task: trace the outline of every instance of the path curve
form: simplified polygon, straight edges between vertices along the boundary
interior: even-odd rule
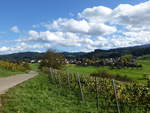
[[[0,78],[0,94],[4,94],[8,89],[14,87],[19,84],[31,78],[32,78],[38,74],[39,73],[35,72],[32,71],[27,74],[21,74],[13,76],[2,78]]]

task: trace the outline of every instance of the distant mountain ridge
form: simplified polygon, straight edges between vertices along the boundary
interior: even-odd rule
[[[40,59],[43,55],[43,53],[33,52],[22,52],[20,53],[16,53],[5,55],[0,55],[0,60],[13,60],[11,59],[16,60],[27,60]]]
[[[145,44],[147,45],[138,46],[134,46],[137,48],[141,48],[150,47],[150,44]]]
[[[130,47],[121,48],[106,50],[97,49],[94,51],[86,53],[87,52],[63,52],[60,54],[62,54],[67,58],[113,58],[120,57],[124,55],[130,54],[134,56],[140,56],[150,54],[150,44],[148,44],[146,45]],[[15,53],[6,55],[0,55],[0,60],[26,60],[41,59],[44,54],[45,53],[31,52],[23,52],[19,53]]]

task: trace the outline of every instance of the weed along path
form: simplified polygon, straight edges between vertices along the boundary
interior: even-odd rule
[[[39,73],[35,72],[32,71],[27,74],[22,74],[9,77],[1,78],[0,79],[0,94],[4,94],[8,89],[13,87],[31,78],[32,78],[38,74]]]

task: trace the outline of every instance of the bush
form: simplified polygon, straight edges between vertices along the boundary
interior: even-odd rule
[[[31,70],[31,68],[29,64],[25,62],[25,63],[22,64],[23,67],[28,70]]]
[[[121,81],[126,81],[130,82],[133,80],[125,75],[124,76],[122,75],[116,74],[118,75],[114,75],[110,73],[109,73],[105,70],[101,71],[98,71],[91,74],[90,75],[90,76],[94,76],[104,78],[113,79]]]
[[[19,64],[15,64],[5,61],[0,61],[0,67],[8,70],[15,71],[23,71],[23,72],[27,70],[31,70],[30,69],[28,64],[21,64],[23,65]]]

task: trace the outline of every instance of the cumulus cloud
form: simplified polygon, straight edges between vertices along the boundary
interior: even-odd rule
[[[4,46],[2,47],[0,47],[0,52],[4,52],[9,50],[9,48]]]
[[[19,52],[33,50],[38,51],[43,48],[50,48],[51,46],[51,45],[47,43],[43,44],[33,44],[22,42],[20,43],[19,43],[14,46],[8,46],[10,47],[6,46],[0,47],[0,54],[6,54]]]
[[[149,30],[150,26],[149,28],[150,23],[149,18],[150,20],[150,1],[136,5],[132,6],[134,5],[124,4],[122,4],[117,7],[113,10],[112,17],[113,17],[112,22],[117,24],[124,25],[128,28],[132,29],[130,28],[138,29],[140,30],[142,26],[142,30],[144,27],[144,29],[148,28]]]
[[[130,30],[138,31],[139,30],[150,30],[150,26],[149,28],[150,23],[149,18],[150,20],[150,1],[149,1],[135,5],[125,4],[121,4],[115,8],[113,9],[107,8],[109,7],[100,6],[89,8],[88,8],[84,10],[80,13],[78,14],[80,18],[85,19],[91,22],[100,23],[108,23],[122,25],[127,29]]]
[[[19,30],[18,26],[14,26],[10,28],[11,31],[15,33],[19,33],[20,32],[20,28]]]
[[[135,38],[128,36],[125,37],[124,35],[124,38],[117,36],[115,36],[111,38],[102,37],[98,37],[96,43],[92,46],[96,46],[98,48],[108,49],[122,47],[137,46],[135,45],[149,44],[150,42],[150,38],[148,37],[144,38],[144,39],[140,37],[140,35]]]
[[[49,30],[53,30],[65,33],[66,32],[70,32],[76,34],[79,38],[80,36],[79,40],[81,40],[81,37],[90,36],[87,38],[91,41],[85,41],[88,39],[82,39],[82,41],[80,41],[80,45],[88,45],[84,47],[91,48],[110,48],[123,47],[139,45],[146,44],[150,43],[150,34],[149,36],[150,30],[150,26],[149,28],[150,23],[149,18],[150,20],[150,1],[142,3],[135,5],[125,4],[121,4],[117,6],[117,7],[113,9],[106,7],[102,6],[98,6],[84,9],[82,12],[78,13],[78,15],[79,19],[68,19],[60,18],[56,20],[49,24],[45,24],[45,27],[49,29]]]
[[[11,51],[15,50],[33,48],[38,48],[36,49],[47,47],[65,47],[67,51],[68,49],[66,48],[72,48],[68,50],[70,50],[74,48],[78,51],[90,51],[96,49],[107,49],[120,47],[137,46],[135,45],[149,44],[150,42],[150,12],[150,1],[145,2],[137,4],[138,5],[122,4],[121,4],[112,9],[108,7],[102,6],[97,6],[89,8],[87,8],[82,11],[78,13],[76,17],[68,18],[61,18],[57,19],[52,22],[48,23],[42,23],[38,25],[33,25],[35,26],[33,27],[38,26],[38,28],[43,27],[47,29],[44,31],[29,30],[27,34],[23,38],[16,40],[21,44],[17,47],[8,48],[6,47],[0,47],[0,52],[5,51],[11,50]],[[13,26],[11,31],[16,32],[16,33],[20,31],[18,27],[17,26]],[[36,44],[34,44],[30,45],[31,42]]]
[[[96,6],[98,7],[88,8],[84,9],[81,13],[78,13],[78,15],[80,18],[84,18],[90,21],[95,23],[96,22],[104,22],[108,21],[112,12],[112,9],[111,9],[107,7],[101,6]]]
[[[59,45],[71,47],[72,46],[80,46],[80,43],[79,43],[81,39],[80,38],[79,36],[74,33],[68,32],[51,32],[49,31],[39,32],[31,30],[31,31],[28,32],[28,38],[24,38],[19,41],[22,41],[27,42],[32,41],[36,42],[35,41],[39,42],[48,43],[52,43],[54,45]]]
[[[103,23],[96,23],[87,21],[83,19],[83,20],[67,19],[63,19],[59,18],[61,19],[55,20],[52,24],[48,24],[44,26],[46,27],[50,30],[56,30],[64,32],[70,32],[86,35],[101,35],[110,34],[116,32],[117,30],[115,26],[110,26]]]

